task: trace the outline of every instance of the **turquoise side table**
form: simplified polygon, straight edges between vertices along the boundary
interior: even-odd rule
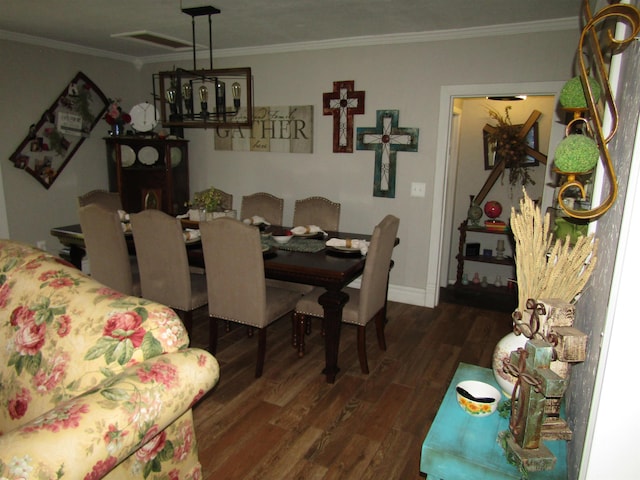
[[[508,419],[500,417],[497,412],[489,416],[477,418],[466,414],[457,403],[455,387],[462,380],[476,380],[488,383],[501,390],[495,381],[492,370],[464,363],[460,363],[449,386],[439,409],[422,446],[420,471],[428,476],[428,480],[482,480],[520,479],[521,475],[517,468],[507,462],[504,451],[497,440],[498,433],[508,429]],[[555,469],[550,471],[536,472],[529,473],[529,480],[556,479],[567,480],[566,457],[566,441],[559,440],[544,442],[557,459]]]

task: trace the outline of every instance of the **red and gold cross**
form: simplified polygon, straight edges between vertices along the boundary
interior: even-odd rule
[[[364,114],[365,108],[365,91],[354,91],[354,81],[337,81],[333,83],[333,92],[323,93],[323,115],[333,115],[333,151],[336,153],[353,153],[353,116],[356,114]]]

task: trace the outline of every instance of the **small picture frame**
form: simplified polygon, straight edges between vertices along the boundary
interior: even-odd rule
[[[486,257],[491,258],[493,256],[493,252],[492,249],[483,249],[483,256]]]
[[[480,243],[467,243],[466,246],[465,252],[465,256],[472,257],[476,257],[480,255]]]

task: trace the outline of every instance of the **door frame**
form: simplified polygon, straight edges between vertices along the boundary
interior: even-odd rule
[[[455,180],[456,164],[450,160],[453,108],[455,97],[480,97],[492,95],[554,95],[558,101],[559,92],[566,81],[552,81],[550,82],[535,82],[496,84],[450,85],[441,87],[437,142],[431,217],[432,225],[428,250],[427,284],[425,290],[425,306],[434,307],[438,305],[441,273],[445,259],[449,258],[451,247],[452,217],[451,208],[444,212],[451,204],[454,192],[453,184]],[[565,128],[558,122],[554,122],[551,130],[548,157],[552,158],[556,146],[563,137]],[[541,209],[550,206],[553,189],[547,186],[546,181],[543,190],[543,199]],[[547,163],[548,170],[552,162]]]

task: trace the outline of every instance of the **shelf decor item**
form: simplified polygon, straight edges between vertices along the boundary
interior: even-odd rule
[[[474,201],[474,196],[470,194],[470,205],[468,209],[467,215],[470,222],[472,226],[479,226],[479,221],[482,217],[483,211],[481,207]]]
[[[515,378],[507,374],[502,368],[507,348],[523,347],[529,339],[537,334],[538,328],[530,328],[532,316],[538,312],[531,305],[543,299],[552,299],[570,304],[577,301],[596,265],[598,240],[592,235],[580,236],[572,247],[569,237],[562,239],[555,239],[550,224],[550,216],[547,212],[543,219],[540,210],[529,197],[523,187],[523,197],[520,202],[518,211],[512,206],[511,213],[511,227],[515,242],[515,255],[518,292],[518,305],[512,315],[514,329],[497,344],[493,357],[493,367],[496,380],[509,396],[508,383],[515,384]]]
[[[500,216],[502,212],[502,206],[499,202],[495,201],[489,201],[485,203],[484,212],[489,218],[494,219]]]
[[[600,217],[612,207],[618,193],[617,177],[608,148],[608,144],[617,132],[619,120],[617,108],[609,81],[608,73],[611,57],[624,51],[626,47],[630,46],[640,33],[640,10],[630,4],[613,3],[592,14],[589,0],[583,0],[583,26],[579,39],[576,58],[579,69],[580,88],[574,76],[563,88],[560,100],[562,108],[574,114],[574,118],[583,117],[590,127],[594,141],[599,151],[598,160],[602,160],[604,176],[608,184],[608,188],[603,188],[603,199],[601,205],[587,209],[577,209],[563,200],[566,193],[568,198],[575,196],[575,190],[579,190],[582,200],[586,200],[587,196],[584,186],[574,172],[568,172],[557,193],[558,205],[568,216],[579,219],[594,219]],[[626,24],[625,37],[621,39],[615,35],[618,23]],[[603,130],[604,118],[609,117],[612,127],[606,135]],[[587,103],[582,109],[582,96]],[[577,148],[584,149],[583,140]]]

